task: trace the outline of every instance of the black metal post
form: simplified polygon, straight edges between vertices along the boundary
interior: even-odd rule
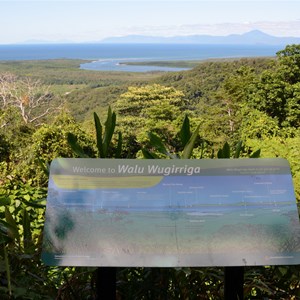
[[[244,281],[244,267],[225,267],[225,271],[224,290],[224,299],[227,300],[242,300],[244,297],[243,289]]]
[[[115,300],[116,298],[116,268],[112,267],[99,267],[96,272],[96,282],[97,300]]]

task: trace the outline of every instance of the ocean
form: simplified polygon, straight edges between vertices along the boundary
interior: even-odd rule
[[[275,56],[276,52],[284,48],[284,46],[254,45],[212,45],[190,44],[102,44],[45,44],[0,45],[0,61],[30,60],[65,59],[82,59],[92,61],[81,65],[82,69],[105,71],[131,71],[135,72],[158,71],[171,71],[182,70],[182,68],[174,68],[154,66],[133,66],[124,64],[124,62],[135,61],[155,61],[178,60],[201,60],[219,58]]]

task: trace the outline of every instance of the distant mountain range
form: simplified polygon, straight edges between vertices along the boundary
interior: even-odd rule
[[[277,37],[270,35],[258,30],[254,30],[243,34],[233,34],[226,36],[197,35],[181,36],[165,37],[155,36],[133,35],[124,36],[118,37],[112,37],[106,38],[100,41],[102,43],[124,43],[128,44],[137,43],[149,43],[182,44],[211,44],[248,45],[279,45],[296,44],[300,44],[300,38],[296,37]]]

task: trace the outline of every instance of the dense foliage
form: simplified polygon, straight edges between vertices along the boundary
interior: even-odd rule
[[[0,294],[2,299],[96,299],[96,274],[93,268],[57,268],[44,266],[40,259],[45,205],[47,193],[47,169],[52,159],[59,156],[69,157],[192,158],[256,157],[260,153],[261,157],[286,157],[291,166],[297,200],[300,201],[300,128],[300,45],[289,45],[277,54],[277,58],[260,58],[201,62],[190,71],[142,74],[86,71],[78,68],[83,61],[56,60],[52,61],[0,62],[0,279]],[[224,270],[220,268],[181,268],[177,269],[121,268],[117,271],[117,290],[119,299],[222,299]],[[244,292],[246,299],[300,299],[300,269],[296,266],[246,268]],[[109,108],[106,122],[101,122],[111,104],[116,114]],[[48,107],[56,108],[50,111]]]

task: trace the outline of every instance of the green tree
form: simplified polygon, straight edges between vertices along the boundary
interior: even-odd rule
[[[94,156],[96,151],[93,145],[92,137],[81,130],[80,125],[76,123],[74,119],[65,113],[63,113],[54,120],[52,124],[42,126],[32,135],[32,144],[23,152],[30,153],[28,156],[24,155],[22,162],[17,166],[16,171],[25,178],[30,178],[37,184],[45,185],[48,179],[46,175],[43,171],[43,164],[48,165],[54,158],[61,157],[79,157],[72,150],[67,141],[68,134],[71,133],[75,136],[78,142],[85,152],[91,156]],[[40,168],[36,166],[40,164]]]
[[[300,78],[300,44],[297,45],[295,44],[291,45],[287,45],[283,50],[277,52],[278,62],[279,60],[281,77],[285,82],[292,84],[299,82]]]
[[[217,148],[222,146],[228,140],[236,144],[241,138],[241,125],[244,118],[244,114],[249,109],[248,104],[248,99],[254,89],[257,78],[256,70],[252,67],[245,65],[231,71],[231,74],[227,74],[222,83],[212,95],[215,99],[199,103],[197,113],[200,125],[200,134],[215,144]]]
[[[300,51],[300,45],[289,45],[283,50],[277,53],[278,60],[274,69],[263,72],[261,77],[257,85],[257,89],[250,99],[254,108],[266,113],[270,117],[277,120],[279,128],[293,127],[296,128],[300,125]]]
[[[250,138],[245,140],[246,148],[255,150],[256,149],[261,149],[262,156],[267,158],[272,157],[281,157],[287,159],[290,164],[296,196],[297,200],[300,201],[300,165],[299,160],[300,138],[300,132],[298,128],[298,134],[294,137],[288,137],[286,138],[278,136],[274,136],[264,137],[264,139]]]
[[[184,102],[184,94],[181,92],[171,87],[167,87],[156,84],[137,87],[129,87],[127,92],[121,95],[116,103],[115,108],[118,113],[119,117],[118,125],[122,130],[125,142],[125,144],[129,142],[134,144],[134,148],[129,147],[127,151],[133,155],[137,150],[137,145],[144,143],[147,139],[147,132],[151,130],[156,133],[160,134],[164,140],[169,141],[173,140],[176,134],[176,128],[178,128],[181,112]]]
[[[248,139],[256,139],[263,140],[263,139],[279,135],[280,131],[277,120],[269,116],[265,113],[259,110],[255,109],[249,109],[249,106],[245,105],[245,106],[241,108],[241,113],[243,117],[240,124],[239,133],[240,138],[245,141]]]

